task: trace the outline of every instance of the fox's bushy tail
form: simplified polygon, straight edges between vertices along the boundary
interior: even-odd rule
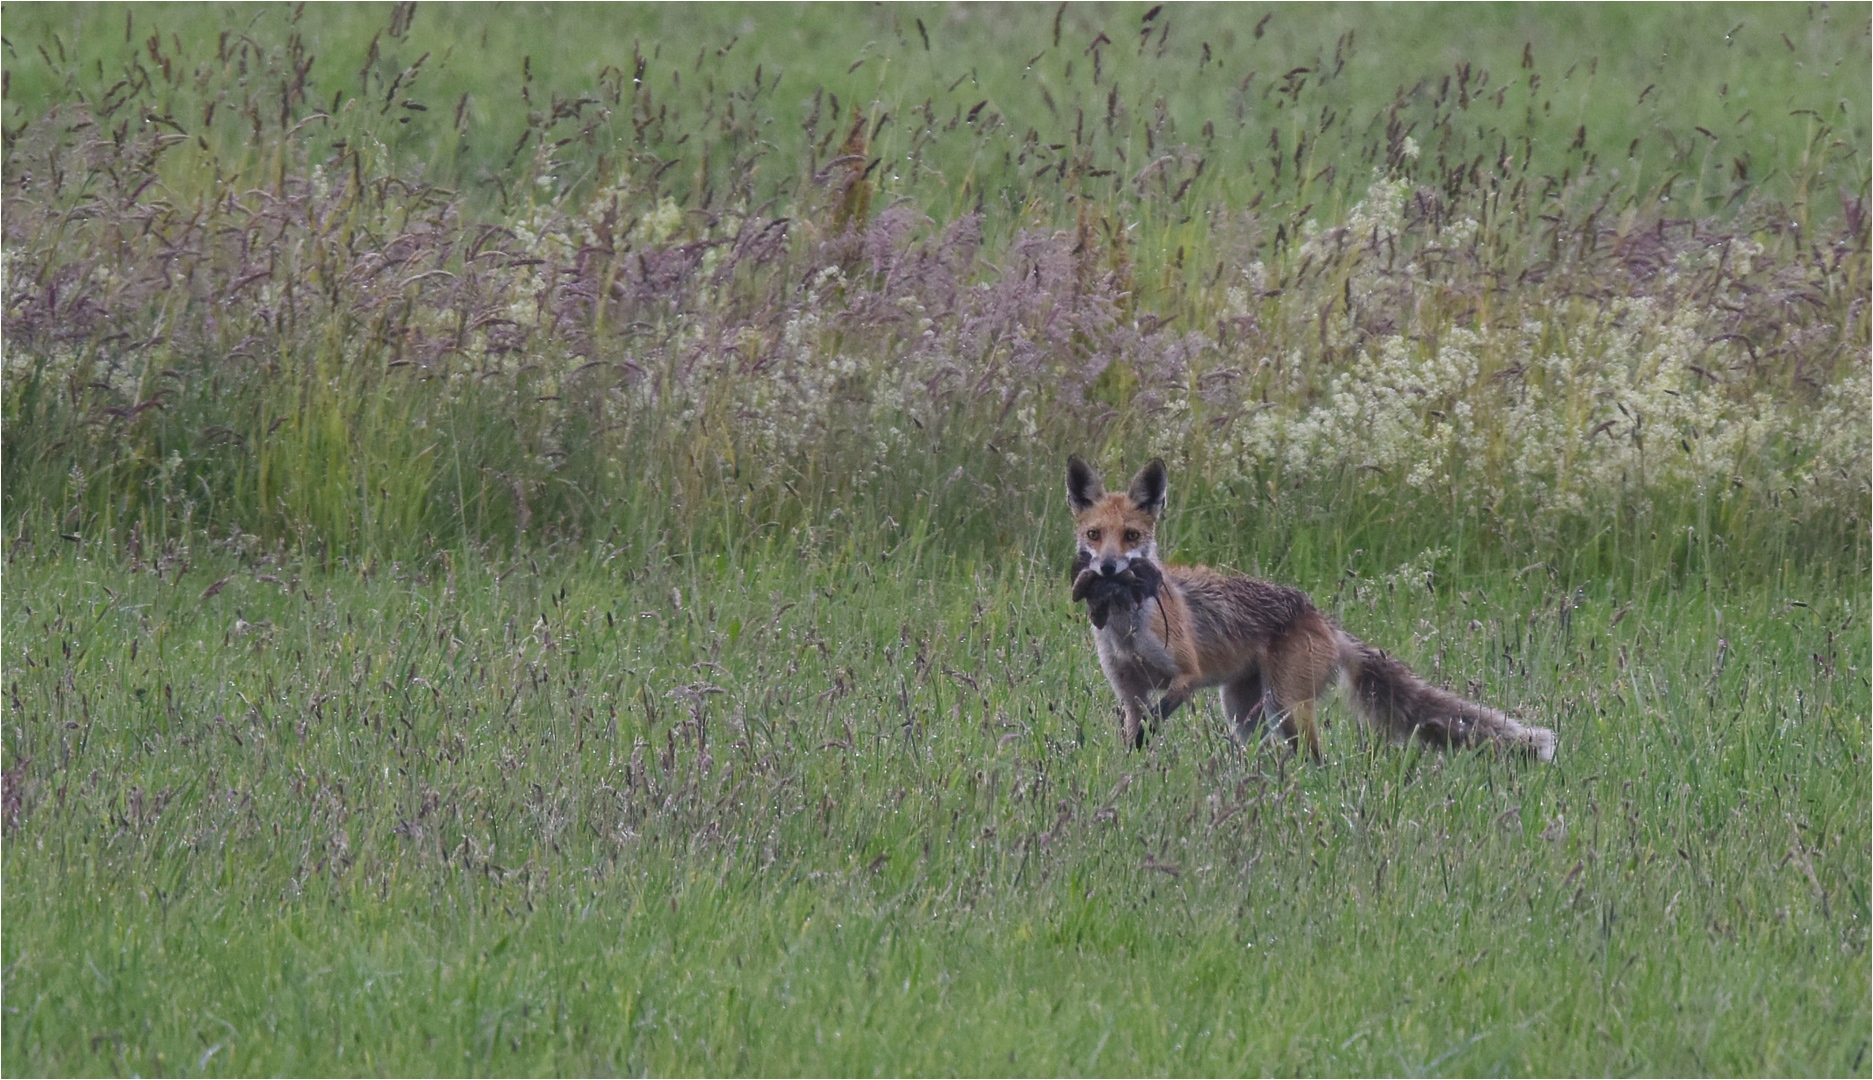
[[[1439,747],[1467,747],[1491,744],[1532,753],[1542,762],[1553,761],[1558,743],[1551,729],[1525,724],[1495,709],[1465,699],[1424,682],[1399,660],[1341,631],[1340,636],[1340,663],[1354,707],[1367,721],[1400,743],[1415,736]]]

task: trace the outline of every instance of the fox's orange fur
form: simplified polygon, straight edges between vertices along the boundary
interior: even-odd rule
[[[1542,761],[1552,760],[1557,744],[1553,733],[1424,683],[1398,660],[1354,638],[1314,606],[1300,590],[1206,567],[1166,565],[1160,558],[1154,534],[1168,488],[1164,464],[1156,459],[1137,474],[1127,492],[1107,492],[1094,470],[1076,456],[1068,461],[1067,489],[1076,529],[1075,596],[1113,597],[1093,635],[1100,663],[1122,704],[1126,742],[1142,746],[1147,716],[1154,726],[1201,688],[1220,687],[1223,706],[1238,739],[1246,741],[1268,723],[1277,723],[1291,745],[1301,742],[1316,760],[1320,755],[1314,703],[1336,678],[1345,683],[1355,711],[1398,743],[1416,737],[1439,746],[1495,745],[1534,753]],[[1154,709],[1150,697],[1163,693]]]

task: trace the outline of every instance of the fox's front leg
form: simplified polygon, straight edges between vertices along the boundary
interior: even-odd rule
[[[1159,723],[1168,718],[1190,698],[1202,683],[1202,674],[1189,626],[1187,607],[1181,595],[1174,590],[1165,590],[1154,605],[1156,609],[1153,629],[1163,645],[1161,650],[1168,679],[1164,694],[1156,706],[1155,717]]]
[[[1167,719],[1196,692],[1196,679],[1180,673],[1170,684],[1156,706],[1155,715],[1157,723]]]
[[[1163,683],[1136,665],[1136,656],[1124,652],[1114,644],[1114,632],[1109,630],[1097,636],[1102,667],[1121,707],[1123,745],[1129,748],[1142,748],[1145,740],[1145,725],[1152,691]]]
[[[1171,639],[1165,653],[1171,662],[1171,678],[1163,696],[1158,703],[1156,718],[1161,722],[1169,717],[1188,700],[1202,685],[1202,674],[1197,656],[1187,634],[1183,634]],[[1168,637],[1170,619],[1166,618],[1165,623]]]
[[[1122,737],[1123,746],[1133,749],[1143,749],[1146,742],[1145,722],[1148,706],[1146,700],[1142,697],[1127,696],[1123,702],[1123,711],[1124,715]]]

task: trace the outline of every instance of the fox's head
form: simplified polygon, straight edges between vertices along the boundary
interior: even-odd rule
[[[1067,472],[1067,499],[1074,514],[1078,552],[1074,572],[1090,567],[1105,577],[1119,573],[1134,560],[1158,561],[1154,529],[1165,502],[1168,481],[1163,460],[1155,458],[1134,477],[1128,491],[1107,493],[1098,475],[1078,456],[1069,457]]]

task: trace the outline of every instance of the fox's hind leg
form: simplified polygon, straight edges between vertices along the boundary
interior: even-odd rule
[[[1319,695],[1330,683],[1337,659],[1337,645],[1331,629],[1317,613],[1310,613],[1273,643],[1267,665],[1268,682],[1274,697],[1287,710],[1282,722],[1282,733],[1297,750],[1304,744],[1309,755],[1316,763],[1322,760],[1314,706]]]
[[[1287,710],[1281,724],[1281,730],[1290,747],[1298,754],[1303,743],[1312,762],[1319,763],[1324,759],[1320,747],[1314,699],[1308,699],[1297,703]]]
[[[1224,713],[1231,723],[1233,736],[1237,742],[1246,745],[1263,731],[1278,711],[1272,692],[1266,687],[1259,671],[1224,685],[1221,691]]]
[[[1321,758],[1312,698],[1305,699],[1291,706],[1284,706],[1282,699],[1257,674],[1227,685],[1223,689],[1224,708],[1234,725],[1234,738],[1245,746],[1271,725],[1275,725],[1291,751],[1298,754],[1304,745],[1309,756],[1318,763]]]

